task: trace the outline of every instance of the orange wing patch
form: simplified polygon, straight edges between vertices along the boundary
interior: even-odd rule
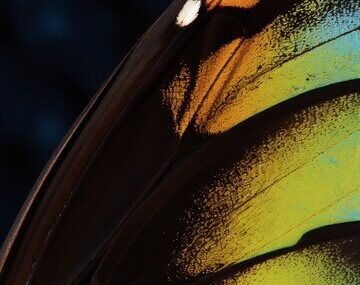
[[[217,7],[231,7],[248,9],[254,7],[258,2],[259,4],[260,0],[206,0],[206,6],[208,10],[211,10]]]

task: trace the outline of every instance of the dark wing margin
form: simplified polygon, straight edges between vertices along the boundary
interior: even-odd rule
[[[156,76],[161,71],[162,66],[159,62],[159,58],[180,31],[172,23],[185,1],[179,0],[173,2],[169,8],[138,42],[116,69],[87,106],[62,141],[45,167],[18,215],[14,224],[3,245],[0,255],[0,283],[5,284],[25,284],[30,274],[29,270],[35,267],[36,261],[33,257],[39,254],[39,247],[45,240],[51,226],[55,223],[62,206],[71,194],[97,149],[110,131],[115,122],[122,116],[130,102],[137,96],[138,90],[142,88]],[[48,208],[49,204],[47,204],[52,196],[56,196],[55,207]],[[32,246],[26,248],[33,234],[39,235],[38,239],[32,241]],[[37,219],[41,216],[41,222]],[[58,280],[59,284],[65,284]]]

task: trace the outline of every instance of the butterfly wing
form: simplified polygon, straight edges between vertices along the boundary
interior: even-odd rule
[[[110,233],[116,225],[130,209],[156,177],[162,168],[166,167],[167,161],[177,144],[177,140],[170,127],[171,123],[167,118],[156,98],[150,96],[141,90],[162,72],[176,49],[164,55],[165,50],[174,45],[174,40],[182,31],[171,26],[171,22],[183,3],[176,1],[149,31],[141,39],[89,105],[62,143],[43,173],[26,202],[2,250],[1,259],[1,277],[4,284],[24,284],[33,277],[39,265],[39,256],[44,256],[50,268],[38,274],[65,285],[91,262],[111,237]],[[65,216],[70,209],[76,209],[81,212],[73,213],[69,221]],[[76,199],[77,194],[86,196],[87,203]],[[51,248],[50,241],[59,238],[54,244],[56,248]],[[130,187],[124,184],[123,178],[134,185]],[[59,230],[63,221],[66,228]],[[80,180],[90,186],[81,186]],[[143,137],[139,134],[142,130],[146,130]],[[53,268],[52,257],[57,265]],[[100,152],[98,160],[93,157]],[[88,227],[89,232],[80,226]],[[57,242],[63,244],[59,248]],[[103,197],[102,203],[98,196]]]
[[[76,284],[83,281],[98,284],[171,284],[197,283],[242,284],[272,280],[300,280],[306,275],[320,284],[329,279],[337,285],[332,268],[342,272],[345,267],[356,268],[356,263],[347,259],[347,249],[358,246],[359,196],[359,83],[359,4],[340,0],[334,1],[200,1],[176,1],[137,45],[93,102],[60,149],[35,188],[3,250],[2,260],[4,284]],[[299,264],[305,264],[302,276],[293,270]],[[354,269],[346,274],[355,280],[360,278]],[[311,267],[308,258],[321,260]],[[316,230],[302,243],[301,237]],[[344,230],[344,222],[351,230]]]

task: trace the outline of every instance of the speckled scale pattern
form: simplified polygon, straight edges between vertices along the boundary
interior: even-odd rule
[[[28,284],[90,284],[94,285],[131,284],[230,284],[298,285],[309,284],[359,284],[360,276],[360,91],[360,2],[344,0],[175,0],[171,7],[138,43],[99,95],[91,104],[47,168],[27,203],[0,259],[0,266],[7,285]]]

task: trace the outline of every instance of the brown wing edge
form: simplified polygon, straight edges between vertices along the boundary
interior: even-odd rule
[[[152,53],[152,57],[146,60],[147,65],[151,65],[151,61],[155,59],[161,51],[160,45],[165,44],[160,41],[162,35],[186,0],[176,0],[171,5],[143,36],[139,40],[112,73],[88,104],[65,136],[61,141],[42,171],[34,186],[27,197],[10,230],[2,246],[0,253],[0,280],[2,284],[6,278],[7,271],[11,268],[11,263],[17,253],[17,250],[27,230],[27,226],[37,208],[41,202],[43,195],[47,192],[47,187],[55,175],[77,140],[78,140],[84,129],[92,119],[102,103],[109,93],[115,81],[125,80],[121,76],[130,70],[144,54]],[[129,93],[127,98],[123,98],[121,106],[120,112],[124,109],[130,98]],[[135,72],[131,79],[133,84],[138,80],[141,75]],[[158,45],[154,46],[149,53],[149,43],[158,41]],[[107,129],[111,129],[111,124],[108,124]]]

